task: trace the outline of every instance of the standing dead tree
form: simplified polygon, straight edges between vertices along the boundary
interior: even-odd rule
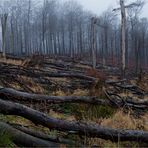
[[[104,25],[100,23],[100,19],[98,18],[96,18],[95,21],[95,25],[103,29],[104,31],[104,33],[107,29],[108,28],[107,25]],[[106,60],[105,55],[106,54],[104,50],[102,51],[103,53],[102,52],[103,59],[102,64],[103,62],[103,66],[104,68],[106,64]],[[94,45],[95,47],[95,42]],[[107,46],[107,43],[106,44]],[[107,48],[106,47],[106,49],[107,49]]]
[[[125,47],[126,49],[125,44],[125,35],[126,21],[126,16],[125,9],[124,0],[120,0],[121,12],[121,19],[122,17],[121,22],[121,48],[122,62],[122,76],[125,77],[125,66],[126,68],[125,63],[125,53],[126,55],[125,51],[126,51]]]
[[[6,25],[7,27],[7,22],[8,14],[6,13],[0,15],[2,30],[2,45],[3,57],[7,56],[6,55],[6,27],[7,29]]]
[[[126,42],[125,44],[126,36],[126,14],[125,10],[126,8],[129,9],[134,7],[138,7],[144,4],[142,1],[140,1],[134,2],[128,5],[125,5],[124,0],[120,0],[120,8],[114,9],[112,10],[114,11],[121,10],[121,56],[122,62],[121,60],[122,69],[121,67],[122,71],[122,77],[125,77],[126,63]]]
[[[93,64],[93,68],[96,69],[96,34],[95,36],[96,30],[96,19],[97,18],[93,17],[91,19],[91,26],[92,30],[91,28],[92,32],[92,58]]]

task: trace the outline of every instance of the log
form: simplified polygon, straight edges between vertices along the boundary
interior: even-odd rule
[[[87,80],[91,81],[95,81],[96,79],[92,77],[83,75],[78,73],[73,74],[75,73],[51,73],[47,72],[49,73],[45,73],[39,74],[41,73],[37,74],[39,73],[34,73],[34,74],[39,76],[40,75],[41,76],[53,78],[59,78],[57,77],[62,78],[73,78]]]
[[[46,95],[34,94],[18,91],[10,88],[2,88],[1,86],[0,93],[0,98],[3,99],[18,101],[32,102],[37,103],[43,101],[47,101],[45,102],[49,104],[74,103],[79,103],[88,104],[101,105],[114,107],[118,107],[118,108],[127,106],[128,107],[132,107],[130,108],[136,109],[147,110],[148,108],[148,101],[139,101],[139,103],[134,101],[132,103],[131,99],[130,101],[123,100],[125,101],[123,102],[122,98],[119,100],[114,99],[110,100],[106,99],[100,99],[96,97],[84,96],[50,96]],[[113,101],[117,103],[112,103]],[[112,93],[111,95],[113,95]]]
[[[106,81],[106,84],[112,85],[116,87],[118,87],[122,89],[130,90],[131,91],[136,93],[134,94],[141,95],[145,95],[148,93],[143,91],[145,90],[140,89],[138,86],[134,85],[130,85],[126,84],[125,86],[125,84],[121,84],[122,82],[126,82],[128,80],[124,79],[123,80],[117,81],[109,81],[111,80]]]
[[[38,138],[25,133],[15,128],[14,128],[8,124],[3,122],[0,122],[0,132],[8,133],[9,134],[12,141],[14,143],[19,146],[30,147],[58,147],[59,145],[59,144],[52,142],[51,142]]]
[[[113,93],[109,93],[107,90],[105,93],[108,98],[109,98],[110,102],[114,102],[112,103],[115,104],[119,107],[117,108],[124,107],[135,109],[137,109],[145,111],[147,111],[148,107],[148,101],[147,99],[143,100],[135,101],[134,99],[127,97],[128,98],[123,98],[117,94]]]
[[[117,81],[111,80],[106,80],[106,84],[114,85],[115,84],[122,83],[128,81],[125,79],[121,79],[123,80],[115,80]]]
[[[21,125],[9,123],[12,127],[17,129],[25,133],[38,138],[49,141],[51,142],[51,141],[56,143],[65,144],[72,145],[76,145],[76,144],[80,146],[81,145],[82,147],[82,145],[77,143],[77,142],[67,139],[61,138],[62,137],[51,136],[43,133],[39,131],[35,131],[26,127],[25,127]]]
[[[37,94],[33,94],[25,92],[18,91],[11,88],[6,88],[0,87],[0,97],[5,99],[12,100],[16,101],[16,100],[20,101],[33,102],[38,102],[36,103],[43,101],[45,101],[50,104],[67,103],[82,103],[91,104],[106,105],[110,105],[110,102],[108,100],[98,99],[96,98],[98,97],[81,96],[52,96]]]
[[[22,66],[18,66],[10,64],[0,63],[1,75],[4,74],[9,75],[7,76],[12,75],[14,75],[27,76],[36,78],[43,77],[57,78],[58,77],[63,78],[67,77],[65,78],[73,78],[87,80],[91,81],[95,81],[96,79],[93,77],[88,76],[78,73],[63,73],[65,72],[59,73],[52,73],[48,71],[36,69],[34,68],[26,68]]]
[[[20,104],[2,100],[0,98],[0,113],[7,115],[15,115],[23,117],[33,122],[33,123],[41,125],[50,129],[54,129],[56,130],[68,132],[71,131],[75,131],[77,134],[86,136],[91,137],[96,137],[101,138],[106,140],[110,140],[114,142],[118,142],[120,138],[120,141],[130,141],[143,142],[147,143],[148,139],[148,132],[144,131],[136,130],[128,130],[114,129],[100,126],[95,124],[75,122],[66,121],[62,120],[47,116],[47,115],[35,110]]]
[[[8,69],[10,70],[7,70],[1,72],[1,76],[3,74],[5,74],[9,76],[11,73],[11,75],[15,75],[26,76],[36,78],[42,77],[57,78],[71,78],[80,79],[92,81],[95,81],[96,79],[92,77],[84,75],[77,73],[73,74],[75,73],[58,73],[44,72],[45,73],[39,72],[34,72],[36,71],[32,72],[28,70],[27,72],[26,72],[22,70],[16,70],[18,69],[11,71],[13,70]],[[9,73],[7,72],[9,71]]]

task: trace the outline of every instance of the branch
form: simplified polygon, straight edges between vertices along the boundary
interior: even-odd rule
[[[139,7],[144,5],[144,2],[138,1],[139,2],[134,2],[128,5],[125,5],[125,8],[130,9],[134,7]],[[113,11],[118,11],[122,9],[120,8],[117,8],[113,9]]]

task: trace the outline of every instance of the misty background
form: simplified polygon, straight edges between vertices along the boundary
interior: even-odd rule
[[[97,14],[97,15],[101,15],[101,13],[109,8],[114,8],[119,7],[119,0],[75,0],[82,5],[85,9],[93,12]],[[141,15],[141,16],[146,17],[148,16],[147,13],[148,15],[148,0],[145,0],[145,4],[142,10]],[[126,4],[128,4],[132,2],[134,2],[134,0],[126,0],[126,2],[125,0]],[[62,0],[65,1],[67,0]]]
[[[82,57],[88,58],[88,62],[92,57],[92,49],[95,49],[95,55],[98,61],[104,64],[110,63],[119,65],[121,61],[121,23],[120,19],[121,11],[112,12],[114,8],[119,8],[120,6],[117,0],[106,0],[102,1],[96,0],[73,0],[71,1],[63,0],[0,0],[0,1],[1,24],[3,24],[3,31],[5,31],[5,34],[3,42],[4,47],[1,46],[1,50],[9,54],[13,54],[19,56],[24,55],[28,56],[32,54],[37,53],[47,55],[67,55],[73,58],[84,58]],[[126,63],[127,67],[130,66],[135,67],[136,71],[140,70],[142,66],[143,67],[147,67],[148,61],[148,19],[146,15],[147,11],[147,0],[144,0],[145,4],[143,5],[143,0],[137,0],[133,1],[126,1],[126,5],[128,5],[132,2],[136,3],[141,2],[140,5],[133,6],[125,10],[127,15],[126,30]],[[95,30],[93,32],[92,23],[92,18],[96,17]],[[95,43],[93,43],[95,39]]]

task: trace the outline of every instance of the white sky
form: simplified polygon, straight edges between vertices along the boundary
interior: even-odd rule
[[[79,3],[86,9],[91,11],[99,15],[104,11],[108,9],[110,7],[115,8],[119,6],[119,0],[75,0]],[[148,0],[145,0],[145,4],[146,3],[142,11],[142,15],[143,17],[147,17],[148,19]],[[126,0],[126,4],[128,4],[132,2],[134,2],[134,0]]]

